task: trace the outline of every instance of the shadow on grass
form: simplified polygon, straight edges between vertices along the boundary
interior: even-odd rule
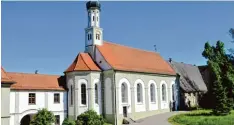
[[[208,112],[206,113],[207,112],[203,112],[201,113],[194,113],[184,114],[187,116],[215,116],[213,114]]]

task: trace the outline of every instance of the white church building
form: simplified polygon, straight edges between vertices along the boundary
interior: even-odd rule
[[[161,57],[159,53],[139,49],[117,44],[111,41],[107,41],[103,40],[103,35],[104,33],[100,25],[100,12],[101,6],[99,2],[93,1],[89,1],[86,5],[88,16],[88,25],[85,31],[85,51],[79,53],[69,67],[64,72],[64,76],[37,74],[18,73],[6,72],[6,73],[15,83],[10,86],[9,119],[9,125],[29,125],[29,122],[33,115],[41,108],[46,108],[54,113],[56,117],[56,125],[61,125],[65,117],[68,117],[72,119],[76,119],[78,115],[88,110],[94,110],[99,114],[103,115],[105,119],[109,122],[116,125],[121,125],[124,117],[136,120],[157,114],[170,111],[169,106],[170,101],[173,101],[173,94],[175,89],[176,73],[168,63]],[[2,101],[2,105],[6,105]]]

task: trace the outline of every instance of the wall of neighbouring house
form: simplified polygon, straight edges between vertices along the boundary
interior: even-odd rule
[[[10,121],[10,104],[9,106],[10,100],[10,84],[1,84],[1,125],[9,125]]]
[[[65,91],[53,91],[33,90],[26,90],[28,91],[20,90],[11,90],[10,95],[10,114],[11,116],[10,121],[10,125],[20,125],[21,120],[24,116],[29,115],[36,114],[39,109],[46,108],[50,111],[55,115],[59,115],[60,117],[60,123],[61,125],[63,121],[67,114],[67,92]],[[29,104],[28,97],[29,99],[29,93],[35,93],[36,95],[36,104]],[[60,95],[60,103],[54,103],[54,93],[59,93]]]
[[[180,109],[184,109],[187,110],[191,108],[199,106],[199,95],[198,97],[199,93],[200,92],[184,92],[186,93],[182,93],[180,99],[181,97],[181,102]]]

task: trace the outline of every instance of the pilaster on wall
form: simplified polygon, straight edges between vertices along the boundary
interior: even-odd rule
[[[93,80],[91,80],[90,84],[91,82],[91,85],[88,85],[87,92],[88,90],[87,94],[88,92],[88,101],[89,99],[88,104],[88,110],[94,110],[94,99],[93,101],[94,95],[93,97],[94,89],[92,83],[93,83]]]
[[[19,92],[15,92],[15,113],[19,113],[19,105],[18,107],[19,103]],[[15,115],[15,117],[13,118],[15,118],[14,122],[16,122],[13,124],[17,125],[21,123],[20,122],[19,115]]]
[[[135,97],[134,99],[135,94],[135,90],[133,86],[130,87],[131,93],[131,102],[135,102]],[[135,112],[135,104],[133,103],[131,107],[131,111],[133,115]]]
[[[158,105],[158,109],[161,109],[161,91],[159,86],[157,89],[156,87],[157,91],[157,100],[156,101],[158,102],[156,102]]]
[[[148,85],[146,83],[145,88],[145,103],[146,111],[149,111],[149,102],[150,104],[148,94],[149,88],[148,90]]]

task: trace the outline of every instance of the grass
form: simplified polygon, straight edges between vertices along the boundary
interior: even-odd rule
[[[186,113],[173,116],[168,119],[168,121],[174,125],[234,125],[234,110],[230,115],[224,116],[216,116],[212,115],[210,110],[197,110],[189,113]]]
[[[109,123],[108,123],[104,123],[104,125],[113,125]]]

